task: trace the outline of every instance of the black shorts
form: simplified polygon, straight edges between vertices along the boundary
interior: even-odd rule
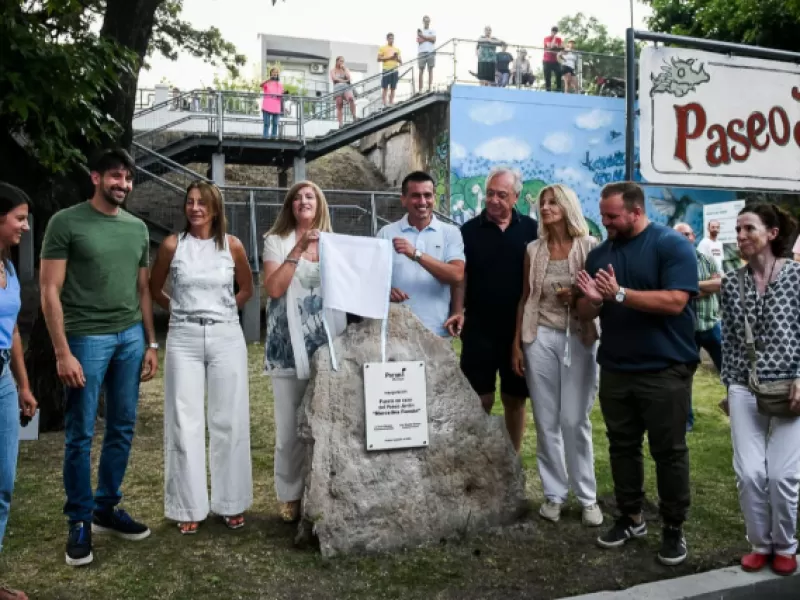
[[[562,65],[562,75],[575,75],[575,72],[573,68],[565,65]]]
[[[395,70],[384,72],[382,76],[382,88],[386,89],[387,88],[396,89],[397,85],[398,85],[399,75],[398,71],[395,68]]]
[[[477,76],[480,81],[490,82],[495,83],[495,76],[496,62],[491,62],[486,61],[484,62],[478,62],[478,71]]]
[[[498,372],[500,377],[500,387],[501,393],[512,396],[524,398],[528,396],[528,389],[525,379],[516,375],[513,371],[511,365],[511,350],[514,337],[506,339],[476,331],[469,331],[465,329],[462,339],[462,349],[460,363],[461,369],[478,395],[490,394],[495,392]]]

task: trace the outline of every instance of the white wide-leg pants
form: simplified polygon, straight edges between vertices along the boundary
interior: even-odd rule
[[[732,442],[734,454],[734,466],[741,509],[745,519],[747,538],[756,553],[795,555],[798,545],[796,537],[798,490],[800,483],[800,418],[767,417],[757,411],[757,400],[745,386],[734,384],[728,389]]]
[[[271,378],[274,402],[275,436],[274,467],[274,477],[276,493],[279,502],[290,502],[300,500],[303,494],[304,476],[305,446],[298,436],[298,411],[309,380],[300,380],[295,377],[281,377],[275,376]]]
[[[556,503],[565,503],[570,487],[583,507],[596,504],[596,483],[593,456],[592,429],[589,417],[595,398],[597,385],[596,343],[590,347],[585,346],[576,334],[568,337],[565,332],[539,325],[536,340],[524,346],[526,377],[531,399],[537,435],[537,460],[545,498]],[[570,343],[571,364],[568,368],[564,363],[565,346]]]
[[[204,325],[184,322],[170,325],[166,346],[165,373],[165,517],[181,522],[200,522],[209,514],[206,466],[205,392],[207,387],[208,407],[209,457],[211,481],[211,511],[221,516],[234,516],[242,513],[252,505],[253,493],[250,445],[248,358],[243,333],[239,323]]]

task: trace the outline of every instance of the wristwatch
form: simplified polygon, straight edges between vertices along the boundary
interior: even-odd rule
[[[623,287],[619,287],[617,292],[615,295],[615,301],[620,304],[624,302],[626,295],[626,289]]]
[[[420,250],[416,249],[413,256],[412,260],[418,263],[422,256],[422,252]]]
[[[148,349],[152,349],[157,350],[159,349],[159,343],[155,342],[153,342],[148,344]]]

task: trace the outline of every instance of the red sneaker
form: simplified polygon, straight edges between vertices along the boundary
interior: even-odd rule
[[[791,575],[797,570],[797,561],[796,556],[792,555],[787,556],[787,555],[776,554],[773,559],[772,564],[772,569],[776,574],[786,576]]]
[[[750,553],[741,558],[741,565],[744,571],[751,572],[759,571],[765,567],[769,561],[770,555],[759,553]]]

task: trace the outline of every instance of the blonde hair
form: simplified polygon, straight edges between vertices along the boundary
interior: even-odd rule
[[[292,207],[295,198],[300,190],[306,187],[311,188],[315,195],[317,202],[316,214],[311,225],[311,229],[317,229],[322,232],[332,232],[332,228],[328,203],[322,190],[314,183],[310,181],[302,181],[295,184],[288,190],[281,210],[274,224],[264,236],[277,235],[284,238],[296,229],[297,223]]]
[[[554,184],[542,188],[535,203],[536,213],[541,223],[540,213],[542,200],[546,192],[552,192],[554,198],[556,203],[561,209],[563,213],[567,228],[568,235],[572,238],[577,238],[589,235],[589,228],[583,215],[579,200],[576,193],[568,186],[561,184]],[[548,237],[548,228],[540,226],[539,233],[539,238],[547,241]]]
[[[192,190],[196,189],[200,192],[201,198],[205,203],[212,215],[211,233],[216,242],[216,245],[219,250],[223,250],[225,246],[225,240],[227,232],[227,222],[225,211],[224,201],[221,190],[213,183],[200,180],[196,180],[190,184],[187,188],[184,200],[184,213],[189,198],[189,194]],[[189,233],[191,225],[187,219],[183,232],[184,236]]]

